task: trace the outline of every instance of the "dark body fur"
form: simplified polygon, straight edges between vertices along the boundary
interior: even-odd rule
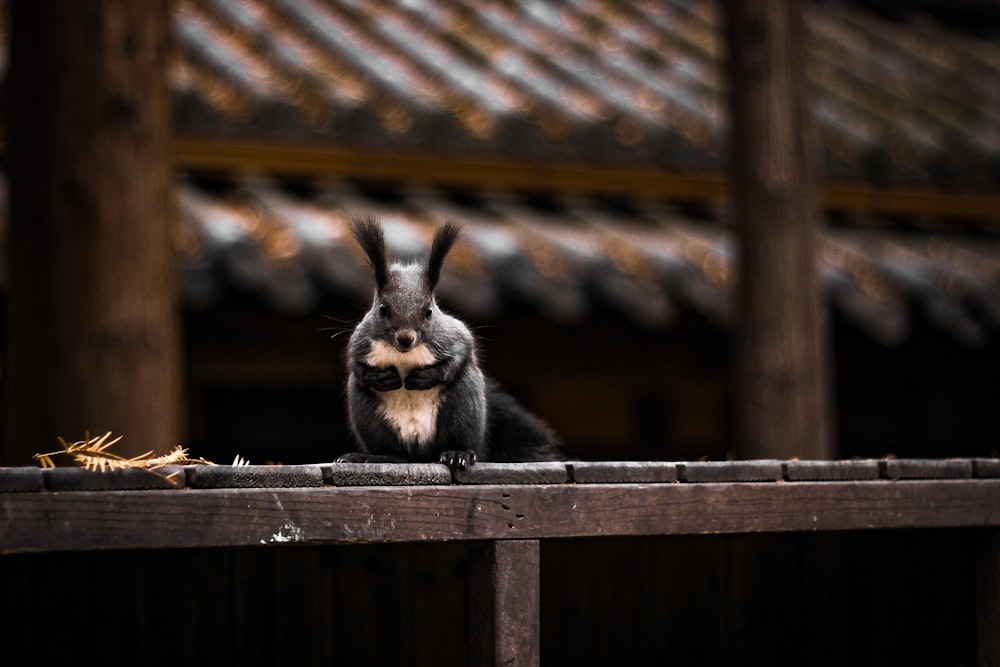
[[[521,462],[561,460],[565,458],[559,449],[554,435],[547,425],[526,410],[514,397],[502,390],[496,382],[487,377],[487,454],[482,460],[498,462]]]
[[[478,364],[476,342],[466,324],[439,309],[433,295],[443,262],[458,234],[458,227],[447,223],[435,236],[426,264],[388,263],[381,226],[373,218],[355,221],[352,231],[371,261],[376,281],[376,293],[370,310],[354,329],[348,347],[347,407],[351,428],[360,450],[340,457],[339,461],[395,462],[440,461],[463,468],[478,460],[501,462],[555,460],[562,459],[552,432],[493,382],[486,380]]]

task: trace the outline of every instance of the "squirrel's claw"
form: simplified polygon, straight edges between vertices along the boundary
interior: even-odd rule
[[[450,450],[440,453],[439,462],[443,463],[454,469],[463,470],[472,466],[476,463],[477,459],[475,452],[471,450],[455,451]]]

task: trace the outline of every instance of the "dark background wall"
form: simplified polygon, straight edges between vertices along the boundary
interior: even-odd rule
[[[562,325],[517,311],[495,322],[470,322],[479,337],[484,367],[557,430],[571,456],[587,459],[660,460],[724,459],[733,455],[728,333],[722,326],[685,312],[667,329],[642,329],[617,317],[598,315],[579,325]],[[190,312],[186,318],[186,346],[192,453],[225,464],[239,454],[253,462],[311,463],[328,461],[352,447],[343,408],[343,354],[351,326],[362,316],[363,304],[334,303],[314,315],[293,318],[273,315],[249,300],[233,299],[212,311]],[[995,341],[971,348],[926,325],[918,325],[901,345],[883,346],[849,323],[837,319],[833,327],[836,457],[916,457],[993,456],[1000,445],[1000,420],[995,419],[996,378],[1000,376],[1000,345]]]
[[[543,665],[729,665],[970,665],[975,663],[975,534],[967,531],[898,531],[894,532],[680,537],[542,542],[541,648]],[[6,665],[125,664],[166,665],[465,665],[468,653],[468,543],[103,552],[4,556],[0,582],[10,612],[0,631]]]

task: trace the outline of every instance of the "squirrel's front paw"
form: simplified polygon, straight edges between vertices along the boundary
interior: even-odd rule
[[[477,459],[475,452],[471,450],[455,451],[450,450],[440,453],[439,462],[446,464],[451,468],[463,470],[472,466],[476,463]]]
[[[383,392],[395,390],[402,387],[403,383],[397,370],[393,367],[389,367],[384,369],[372,369],[367,375],[365,379],[369,387],[376,391]]]
[[[406,389],[413,390],[427,390],[441,383],[435,368],[427,367],[425,368],[419,368],[411,370],[406,376],[403,385]]]

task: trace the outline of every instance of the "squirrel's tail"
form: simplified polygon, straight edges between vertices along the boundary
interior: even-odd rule
[[[486,393],[487,405],[487,443],[489,450],[489,460],[495,462],[566,461],[565,455],[561,452],[558,440],[554,433],[545,423],[525,409],[513,396],[502,390],[496,382],[487,379]]]

